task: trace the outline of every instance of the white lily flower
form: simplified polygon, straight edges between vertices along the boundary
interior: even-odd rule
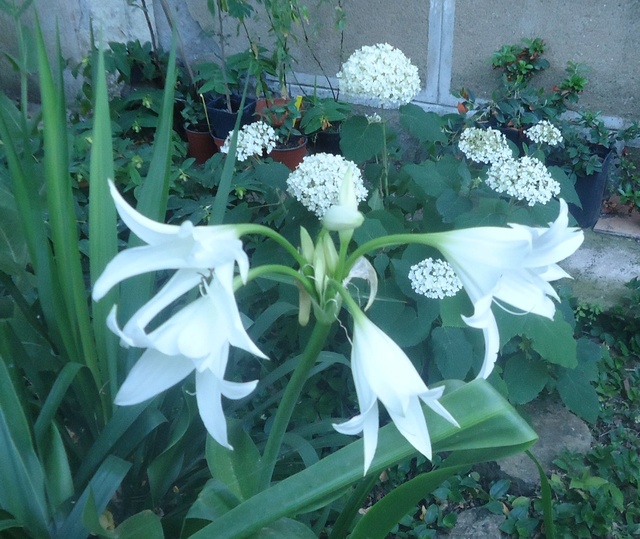
[[[424,414],[420,402],[421,400],[435,412],[453,424],[459,426],[457,422],[438,401],[445,388],[428,389],[408,357],[394,341],[374,324],[358,308],[351,308],[354,321],[354,329],[351,365],[360,410],[360,414],[341,424],[332,426],[340,433],[354,435],[362,432],[364,440],[364,473],[366,473],[372,462],[377,445],[379,424],[378,413],[378,400],[382,402],[400,433],[419,451],[429,459],[432,458],[431,442]]]
[[[568,276],[556,263],[576,252],[585,237],[580,229],[568,227],[568,210],[566,202],[561,199],[559,216],[548,228],[532,227],[510,223],[510,228],[484,227],[465,229],[427,235],[427,243],[439,249],[453,267],[474,305],[474,314],[470,317],[462,317],[469,326],[482,329],[485,337],[485,356],[478,378],[487,378],[492,371],[499,349],[499,336],[497,324],[491,308],[493,302],[508,304],[523,313],[534,313],[553,320],[555,305],[551,298],[560,300],[549,282]]]
[[[231,449],[227,438],[226,423],[221,400],[223,395],[231,399],[242,399],[255,389],[257,381],[240,383],[224,380],[230,345],[241,348],[257,356],[268,359],[251,340],[244,329],[232,289],[236,262],[242,279],[246,280],[249,263],[235,228],[231,226],[196,227],[188,221],[179,226],[158,223],[144,216],[127,204],[110,180],[110,190],[119,214],[131,231],[148,245],[123,250],[112,259],[94,285],[93,298],[98,301],[115,285],[127,278],[144,273],[164,269],[177,270],[164,287],[135,313],[122,329],[118,325],[115,304],[107,320],[108,327],[121,338],[121,345],[147,348],[130,372],[115,398],[115,403],[122,406],[136,404],[151,398],[179,382],[195,370],[197,401],[201,417],[211,436],[222,445]],[[149,334],[146,328],[162,311],[197,285],[201,285],[202,296],[183,308]]]
[[[115,398],[115,403],[119,405],[133,405],[149,399],[181,381],[192,372],[196,370],[196,394],[200,415],[208,431],[215,440],[225,447],[232,449],[227,439],[226,422],[221,401],[222,396],[232,399],[244,398],[255,389],[258,381],[240,383],[224,380],[230,345],[236,346],[264,359],[268,359],[251,340],[244,329],[233,293],[233,267],[227,265],[216,271],[211,283],[203,282],[203,295],[179,311],[156,329],[148,334],[144,330],[149,310],[145,306],[135,314],[124,329],[120,330],[115,319],[115,306],[110,315],[109,327],[128,345],[147,348],[130,372]]]
[[[248,257],[244,252],[236,228],[230,225],[208,226],[194,226],[189,220],[179,225],[170,225],[154,221],[139,213],[124,200],[117,190],[113,182],[109,180],[110,191],[120,217],[131,231],[148,245],[130,248],[120,252],[109,263],[93,287],[93,300],[98,301],[114,286],[127,278],[149,272],[165,269],[179,269],[175,276],[177,283],[182,283],[182,279],[193,281],[194,271],[204,273],[225,264],[237,263],[243,280],[245,281],[249,267]],[[177,298],[180,294],[173,297],[169,303]]]

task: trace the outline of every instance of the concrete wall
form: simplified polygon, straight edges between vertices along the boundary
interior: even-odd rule
[[[536,0],[477,2],[473,0],[457,0],[454,33],[452,80],[451,87],[458,90],[462,86],[479,89],[481,95],[489,95],[496,79],[489,62],[490,54],[505,44],[518,43],[521,38],[542,37],[549,47],[545,56],[551,63],[551,68],[540,77],[540,85],[549,89],[563,78],[567,60],[586,64],[589,83],[580,100],[582,106],[601,111],[603,114],[628,118],[639,118],[640,61],[638,54],[640,47],[640,2],[636,0],[622,0],[611,2],[595,0],[582,0],[575,2]]]
[[[343,35],[335,29],[335,0],[306,0],[311,15],[305,28],[309,39],[306,43],[301,28],[297,30],[299,40],[292,48],[297,64],[298,81],[309,86],[326,86],[318,60],[328,77],[334,77],[342,60],[362,45],[386,41],[404,51],[419,67],[423,90],[416,100],[427,108],[443,110],[456,104],[450,92],[463,86],[473,89],[478,97],[488,97],[497,82],[489,61],[492,52],[505,44],[516,43],[523,37],[542,37],[547,43],[551,69],[540,77],[540,84],[549,87],[563,78],[566,61],[571,60],[588,65],[589,84],[581,99],[582,104],[619,120],[638,119],[638,93],[640,74],[638,51],[640,43],[640,0],[566,2],[561,0],[495,0],[480,2],[469,0],[404,0],[400,3],[381,0],[341,0],[348,21]],[[53,49],[56,24],[61,28],[63,54],[77,61],[85,55],[89,45],[89,22],[102,31],[105,40],[149,39],[149,32],[141,12],[122,0],[35,0],[47,39]],[[191,60],[214,57],[217,52],[216,25],[206,8],[206,0],[167,0],[179,28],[187,55]],[[170,42],[170,32],[159,0],[147,0],[160,41],[166,47]],[[250,31],[264,46],[271,47],[263,5],[256,5],[256,18],[250,24]],[[15,51],[15,36],[7,20],[0,18],[0,45],[3,50]],[[232,51],[246,46],[246,40],[232,24],[225,29]],[[0,75],[0,85],[9,88],[13,75],[4,70]]]

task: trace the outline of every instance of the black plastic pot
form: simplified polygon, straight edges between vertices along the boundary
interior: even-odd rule
[[[327,153],[335,155],[341,155],[342,153],[340,147],[340,133],[335,131],[327,132],[329,131],[320,131],[310,136],[310,140],[312,143],[314,153]]]
[[[592,228],[597,222],[601,213],[601,209],[605,194],[605,189],[610,170],[613,163],[614,152],[606,148],[602,147],[597,152],[603,159],[601,170],[599,172],[586,176],[578,176],[575,183],[575,189],[583,208],[580,208],[574,204],[568,204],[570,212],[574,217],[581,228]]]
[[[212,100],[207,103],[207,111],[211,124],[212,134],[216,137],[224,139],[234,129],[242,97],[232,94],[231,99],[232,112],[228,111],[226,100],[225,96],[220,96]],[[256,104],[256,99],[246,98],[244,107],[241,114],[241,126],[248,124],[252,122]]]

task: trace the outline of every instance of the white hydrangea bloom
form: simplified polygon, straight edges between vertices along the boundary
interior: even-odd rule
[[[263,121],[258,121],[250,124],[244,125],[238,134],[236,156],[237,160],[241,162],[246,160],[252,156],[260,157],[264,152],[269,153],[274,149],[277,141],[277,137],[274,128]],[[230,147],[231,133],[226,139],[220,150],[223,153],[228,153]]]
[[[420,81],[417,67],[399,50],[386,43],[369,46],[364,46],[353,53],[343,65],[337,76],[341,90],[344,94],[368,99],[371,103],[386,108],[396,108],[411,101],[420,90]]]
[[[462,283],[449,263],[443,260],[435,260],[432,258],[428,258],[410,267],[409,277],[413,290],[417,293],[433,299],[442,299],[446,296],[450,297],[455,295],[462,287]]]
[[[302,162],[289,176],[287,180],[287,191],[313,213],[322,218],[330,207],[338,204],[342,184],[347,172],[351,172],[357,203],[366,199],[367,191],[363,184],[361,174],[356,164],[345,159],[341,156],[323,153],[319,153],[304,157]]]
[[[539,160],[530,156],[525,156],[517,160],[509,159],[493,163],[489,170],[486,181],[487,185],[497,192],[507,194],[519,200],[526,200],[530,207],[537,203],[545,204],[554,196],[560,194],[560,184],[554,180],[545,165]]]
[[[550,122],[548,120],[544,120],[525,131],[526,136],[532,141],[538,144],[545,143],[551,146],[555,146],[561,143],[563,139],[561,131]]]
[[[504,134],[495,129],[467,128],[462,132],[458,145],[460,150],[464,153],[466,157],[476,162],[483,163],[494,163],[512,158],[512,152]]]

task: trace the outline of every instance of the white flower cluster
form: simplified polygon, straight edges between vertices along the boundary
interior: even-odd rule
[[[250,124],[244,125],[238,134],[237,143],[237,151],[236,156],[238,161],[244,161],[254,155],[258,157],[262,156],[263,152],[271,152],[275,147],[277,141],[277,137],[274,128],[263,121],[258,121]],[[223,154],[229,152],[232,133],[229,134],[220,150]]]
[[[320,153],[304,157],[302,162],[287,178],[288,193],[298,200],[310,211],[322,218],[330,207],[338,204],[341,186],[347,172],[351,170],[356,200],[360,202],[366,199],[367,191],[363,184],[361,174],[356,164],[343,158],[342,156],[323,153]]]
[[[399,50],[386,43],[369,46],[364,46],[353,53],[344,64],[337,75],[341,91],[347,95],[368,98],[372,103],[385,108],[396,108],[411,101],[420,90],[420,81],[417,67]]]
[[[487,185],[499,193],[505,193],[519,200],[527,200],[529,207],[537,203],[546,204],[552,197],[560,193],[560,184],[554,180],[545,165],[539,160],[530,156],[525,156],[517,160],[509,159],[494,163],[489,169],[486,181]]]
[[[409,277],[413,290],[417,293],[433,299],[442,299],[446,296],[454,296],[462,287],[462,283],[451,266],[445,261],[428,258],[410,267]]]
[[[555,146],[561,143],[563,139],[561,131],[550,122],[547,120],[543,120],[534,126],[526,130],[525,133],[529,139],[538,144],[545,143],[551,146]]]
[[[495,163],[512,158],[512,152],[504,134],[495,129],[467,128],[462,132],[458,145],[460,150],[464,153],[466,157],[476,162],[483,163]]]
[[[374,113],[369,115],[365,115],[366,118],[369,124],[376,123],[381,123],[382,119],[380,115],[376,113]]]

